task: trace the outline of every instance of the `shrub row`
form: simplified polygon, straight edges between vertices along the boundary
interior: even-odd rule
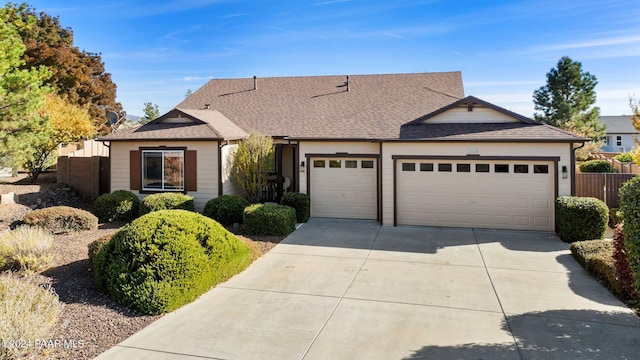
[[[306,194],[299,193],[293,192],[285,193],[280,202],[281,205],[289,206],[295,209],[296,213],[296,221],[299,223],[305,223],[309,220],[310,214],[310,197]]]
[[[94,207],[96,216],[103,222],[126,221],[130,221],[136,218],[139,215],[140,201],[137,196],[133,192],[125,190],[116,190],[111,193],[100,195],[95,201]]]
[[[579,197],[561,196],[556,199],[555,205],[556,221],[556,229],[559,236],[564,242],[571,242],[604,238],[605,233],[609,218],[609,210],[605,203],[598,199],[589,197]]]
[[[245,199],[239,196],[233,195],[222,195],[222,196],[209,200],[204,207],[203,214],[204,215],[213,219],[225,226],[229,226],[237,223],[239,224],[243,222],[243,210],[251,204]]]
[[[588,240],[586,241],[580,241],[572,243],[570,247],[573,256],[593,277],[597,279],[613,292],[614,294],[619,295],[623,293],[623,285],[618,281],[616,271],[616,265],[613,258],[614,246],[610,240]]]
[[[148,314],[157,314],[171,311],[193,300],[216,284],[229,278],[244,269],[251,262],[251,252],[245,244],[215,221],[197,213],[181,210],[161,210],[142,216],[119,230],[99,251],[94,258],[94,272],[98,289],[107,292],[117,301],[140,312]]]
[[[629,268],[632,274],[633,282],[633,287],[636,293],[640,293],[640,177],[635,177],[624,184],[619,191],[620,203],[620,209],[623,213],[624,233],[624,251]]]

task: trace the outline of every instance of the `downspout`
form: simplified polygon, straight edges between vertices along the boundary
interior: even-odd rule
[[[576,158],[575,151],[579,149],[584,147],[586,144],[584,141],[579,147],[573,147],[574,142],[570,144],[571,148],[572,148],[571,155],[571,196],[575,196],[576,192],[576,168],[575,164]]]

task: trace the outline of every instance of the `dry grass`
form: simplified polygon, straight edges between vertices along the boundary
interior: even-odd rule
[[[62,307],[55,292],[49,287],[43,287],[31,282],[26,278],[19,278],[8,273],[0,276],[0,338],[3,342],[0,347],[0,359],[11,359],[25,357],[30,357],[41,350],[38,341],[49,338],[55,325],[60,317]]]
[[[21,226],[13,230],[5,231],[0,234],[0,271],[8,270],[12,270],[30,273],[42,271],[50,267],[54,261],[54,255],[52,250],[53,240],[53,235],[48,231],[37,227]]]

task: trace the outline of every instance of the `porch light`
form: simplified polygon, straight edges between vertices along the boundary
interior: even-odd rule
[[[563,179],[567,179],[568,177],[568,173],[567,166],[562,166],[562,177]]]
[[[305,170],[305,163],[303,160],[300,165],[300,172],[304,172]]]

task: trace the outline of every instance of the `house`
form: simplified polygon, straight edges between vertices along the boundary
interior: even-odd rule
[[[631,121],[631,116],[621,115],[623,116],[600,116],[600,122],[606,124],[606,136],[605,145],[600,149],[605,152],[622,152],[629,151],[636,147],[634,137],[638,136],[638,130],[633,125]]]
[[[274,138],[276,157],[272,188],[276,198],[285,191],[297,191],[311,195],[311,216],[376,220],[384,225],[428,225],[554,231],[554,199],[559,195],[571,195],[574,191],[574,148],[588,140],[532,120],[471,96],[465,97],[460,72],[410,74],[220,79],[210,81],[166,114],[135,130],[111,134],[99,140],[109,142],[111,163],[111,190],[130,189],[140,195],[162,191],[182,191],[194,196],[197,210],[201,210],[209,199],[238,191],[229,179],[231,155],[241,139],[254,131]]]

